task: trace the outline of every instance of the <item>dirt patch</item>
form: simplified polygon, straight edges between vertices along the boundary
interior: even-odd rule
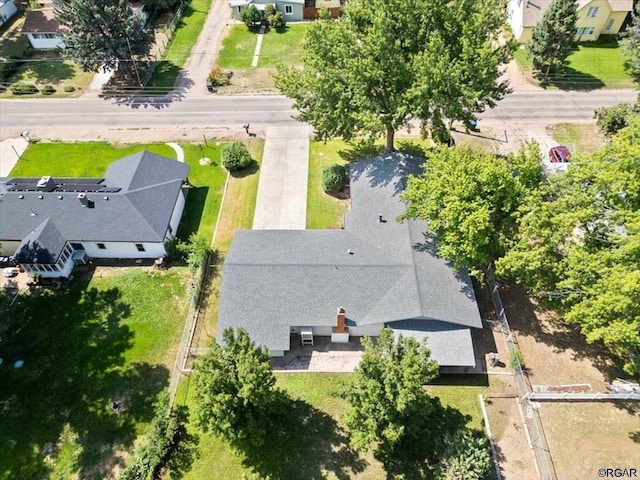
[[[626,404],[596,403],[544,403],[540,407],[540,414],[544,424],[545,432],[558,479],[568,480],[597,479],[599,468],[636,468],[640,473],[640,406],[637,402]]]
[[[492,398],[487,401],[487,411],[488,415],[501,474],[504,480],[538,480],[535,466],[533,453],[528,444],[527,439],[518,409],[518,400],[514,398]]]
[[[232,84],[228,86],[218,88],[218,93],[224,95],[244,95],[267,94],[277,94],[279,92],[275,86],[275,82],[272,75],[275,70],[274,68],[237,68],[233,70]]]
[[[591,384],[594,391],[606,392],[608,384],[616,378],[624,375],[621,369],[602,346],[587,344],[583,336],[575,326],[567,325],[552,312],[544,309],[534,300],[529,298],[522,287],[501,284],[500,291],[511,329],[523,354],[525,366],[532,385],[544,385]]]

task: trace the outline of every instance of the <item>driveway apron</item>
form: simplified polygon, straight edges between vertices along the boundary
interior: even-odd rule
[[[306,214],[309,146],[309,127],[305,126],[285,127],[267,127],[254,218],[253,229],[306,229]]]

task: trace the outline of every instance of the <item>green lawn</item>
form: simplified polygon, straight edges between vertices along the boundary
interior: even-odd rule
[[[267,34],[264,36],[261,48],[258,65],[260,67],[275,67],[278,63],[282,63],[286,65],[295,65],[300,64],[301,60],[303,38],[308,27],[308,24],[302,23],[296,24],[288,24],[284,27],[276,29],[269,29]]]
[[[223,39],[222,46],[217,61],[217,65],[222,68],[237,68],[250,67],[258,36],[258,30],[254,29],[249,29],[244,25],[234,25],[231,29],[229,34]]]
[[[327,194],[322,189],[322,172],[325,167],[335,164],[347,165],[348,163],[340,154],[348,145],[344,142],[336,139],[326,142],[311,141],[309,155],[309,176],[307,198],[307,210],[306,229],[340,228],[343,224],[343,217],[349,206],[349,199]],[[347,197],[346,193],[342,197]]]
[[[558,144],[567,146],[573,154],[590,154],[602,148],[606,144],[606,139],[598,127],[594,123],[584,124],[561,123],[552,125],[547,127],[547,132],[552,135],[554,139]]]
[[[624,58],[621,53],[621,49],[617,44],[583,43],[568,57],[569,66],[565,75],[551,78],[548,85],[563,89],[590,89],[603,88],[618,89],[635,88],[635,84],[624,68]],[[515,59],[529,81],[535,84],[540,83],[533,78],[531,70],[532,65],[526,54],[525,48],[516,50]]]
[[[3,315],[7,321],[15,320],[22,327],[3,339],[2,354],[5,361],[0,367],[0,401],[5,402],[0,420],[0,435],[3,447],[0,451],[0,480],[35,478],[67,479],[72,478],[102,479],[122,454],[145,428],[153,413],[152,405],[158,393],[167,387],[171,368],[186,311],[186,292],[189,276],[187,268],[173,268],[167,271],[150,272],[146,269],[133,269],[126,272],[106,271],[104,277],[99,269],[86,288],[80,271],[76,271],[73,286],[67,290],[28,296]],[[124,410],[112,412],[112,399],[123,399]],[[23,368],[15,369],[11,365],[18,359],[25,361]]]
[[[191,480],[206,478],[252,478],[250,474],[257,474],[260,479],[269,475],[274,479],[309,479],[313,478],[373,480],[385,478],[383,467],[370,453],[363,455],[349,448],[348,434],[342,429],[340,418],[348,410],[348,403],[341,395],[354,378],[354,374],[306,373],[276,373],[277,385],[285,389],[293,400],[288,425],[289,432],[280,438],[275,436],[264,449],[263,455],[257,458],[246,458],[232,451],[227,444],[215,437],[199,432],[193,424],[188,427],[191,434],[197,437],[197,449],[199,454],[188,467],[183,466],[180,476],[170,477]],[[489,389],[476,377],[465,376],[441,379],[439,383],[428,387],[429,393],[440,398],[443,405],[459,409],[461,414],[468,416],[468,426],[475,429],[482,429],[482,416],[478,401],[478,394],[484,393]],[[186,378],[176,397],[176,403],[193,407],[192,386]]]
[[[258,64],[259,68],[273,68],[279,63],[291,65],[299,63],[302,50],[302,40],[308,26],[307,24],[290,24],[278,29],[268,29],[263,37]],[[250,67],[257,42],[258,34],[258,29],[249,29],[244,25],[237,25],[232,28],[230,34],[223,40],[223,44],[217,63],[222,68],[245,68]]]
[[[163,93],[172,89],[181,70],[190,55],[191,50],[203,28],[211,4],[210,0],[192,0],[185,3],[182,16],[177,25],[177,29],[174,34],[168,47],[150,79],[145,86],[145,90],[152,90],[156,93]]]
[[[163,143],[145,144],[128,144],[114,145],[104,142],[55,143],[35,143],[30,145],[11,172],[11,176],[36,176],[49,175],[63,177],[98,177],[104,175],[107,167],[113,161],[138,152],[142,150],[146,150],[175,159],[175,153],[170,147]]]

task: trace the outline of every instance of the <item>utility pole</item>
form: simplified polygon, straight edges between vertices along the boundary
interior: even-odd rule
[[[130,55],[131,61],[132,59],[134,69],[138,82],[139,86],[141,87],[143,86],[139,73],[136,60],[133,55],[132,52],[130,44],[129,38],[127,35],[126,39]]]

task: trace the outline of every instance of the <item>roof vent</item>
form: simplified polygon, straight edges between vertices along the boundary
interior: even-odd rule
[[[77,198],[83,206],[87,206],[89,202],[89,201],[87,198],[85,193],[78,193]]]
[[[39,191],[50,192],[56,189],[56,185],[51,176],[44,176],[38,181],[36,186]]]
[[[44,198],[43,195],[38,195],[38,199],[42,200]]]
[[[104,201],[108,201],[109,199],[108,195],[107,197],[106,195],[104,198]]]
[[[20,199],[24,199],[24,194],[23,196],[22,194],[17,197]]]
[[[350,255],[353,255],[354,254],[353,250],[349,249],[348,249],[347,253]]]
[[[64,199],[63,198],[62,194],[61,196],[60,194],[57,198],[60,200]]]

